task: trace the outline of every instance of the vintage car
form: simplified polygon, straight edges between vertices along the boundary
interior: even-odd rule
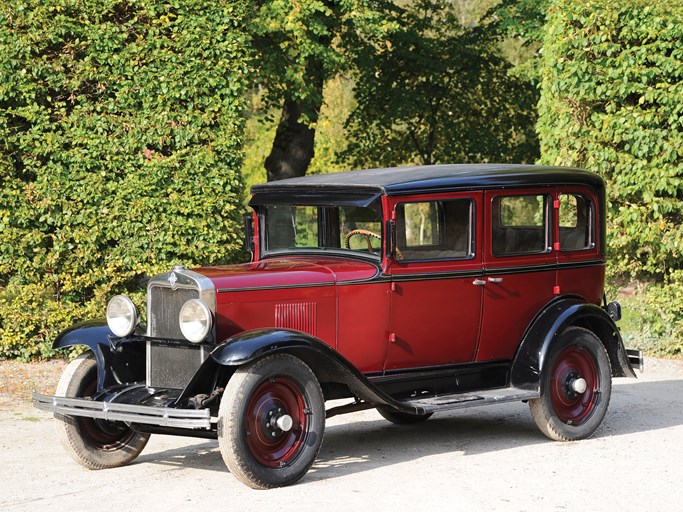
[[[54,412],[61,438],[69,454],[83,466],[97,470],[131,463],[154,433],[218,439],[221,454],[233,475],[252,488],[270,488],[294,483],[305,475],[321,448],[326,417],[375,407],[384,418],[398,424],[422,422],[439,411],[513,401],[528,402],[533,418],[543,434],[556,441],[589,438],[602,423],[610,400],[612,377],[635,376],[633,367],[642,367],[642,352],[625,350],[616,323],[621,313],[618,302],[607,303],[603,293],[606,251],[605,185],[598,175],[579,169],[512,165],[444,165],[356,171],[283,180],[253,187],[246,239],[253,256],[251,263],[189,270],[181,265],[148,280],[145,326],[140,324],[136,306],[125,295],[111,298],[105,320],[84,323],[61,334],[53,345],[58,348],[84,345],[89,349],[67,367],[54,396],[32,395],[36,407]]]

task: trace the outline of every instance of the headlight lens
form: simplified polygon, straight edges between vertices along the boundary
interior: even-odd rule
[[[212,315],[210,310],[206,304],[198,299],[192,299],[185,302],[180,311],[179,317],[180,329],[184,336],[190,341],[194,343],[198,343],[205,339],[209,332],[212,326]]]
[[[138,322],[138,313],[137,309],[131,300],[125,296],[117,295],[110,300],[107,306],[106,315],[108,326],[115,335],[119,337],[124,337],[130,335],[135,329]]]

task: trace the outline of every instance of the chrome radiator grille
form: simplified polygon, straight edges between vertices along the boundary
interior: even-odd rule
[[[201,299],[215,315],[216,309],[216,290],[211,280],[200,274],[177,265],[172,271],[152,277],[147,286],[147,334],[151,339],[147,341],[147,385],[151,387],[182,389],[188,384],[210,352],[215,339],[215,329],[207,337],[208,345],[194,345],[183,337],[179,324],[179,313],[184,303],[191,299]]]
[[[148,291],[149,295],[148,300],[149,307],[148,312],[148,331],[150,336],[154,337],[170,339],[184,339],[179,326],[179,313],[182,306],[186,301],[195,298],[199,298],[199,291],[195,289],[185,288],[179,288],[173,289],[168,287],[158,286],[152,286]]]
[[[156,388],[164,388],[183,389],[190,381],[208,354],[202,346],[171,343],[149,342],[148,347],[148,360],[149,364],[147,385]]]

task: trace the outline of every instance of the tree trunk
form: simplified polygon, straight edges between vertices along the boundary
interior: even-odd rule
[[[304,176],[314,155],[315,128],[310,125],[317,121],[322,101],[322,82],[320,100],[305,102],[286,99],[284,103],[282,112],[271,151],[265,162],[265,166],[267,173],[267,180],[271,181],[294,177]]]

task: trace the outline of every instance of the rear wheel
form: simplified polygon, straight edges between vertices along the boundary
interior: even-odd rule
[[[228,383],[222,399],[219,411],[218,432],[219,446],[223,459],[233,475],[248,486],[257,489],[264,489],[283,486],[294,483],[303,477],[313,463],[321,446],[325,422],[324,398],[319,383],[310,368],[300,360],[287,354],[279,354],[264,358],[237,370]]]
[[[583,439],[591,436],[601,424],[605,416],[611,396],[611,369],[609,359],[602,342],[589,330],[576,327],[565,330],[550,353],[549,360],[542,377],[542,397],[528,402],[534,419],[540,430],[548,437],[554,440],[565,441]]]
[[[141,452],[147,443],[149,435],[132,431],[125,423],[82,417],[55,414],[57,435],[68,454],[78,463],[89,469],[103,469],[123,466],[133,461]],[[91,352],[78,357],[68,365],[57,386],[56,395],[64,397],[89,397],[94,395],[97,389],[97,365]]]

